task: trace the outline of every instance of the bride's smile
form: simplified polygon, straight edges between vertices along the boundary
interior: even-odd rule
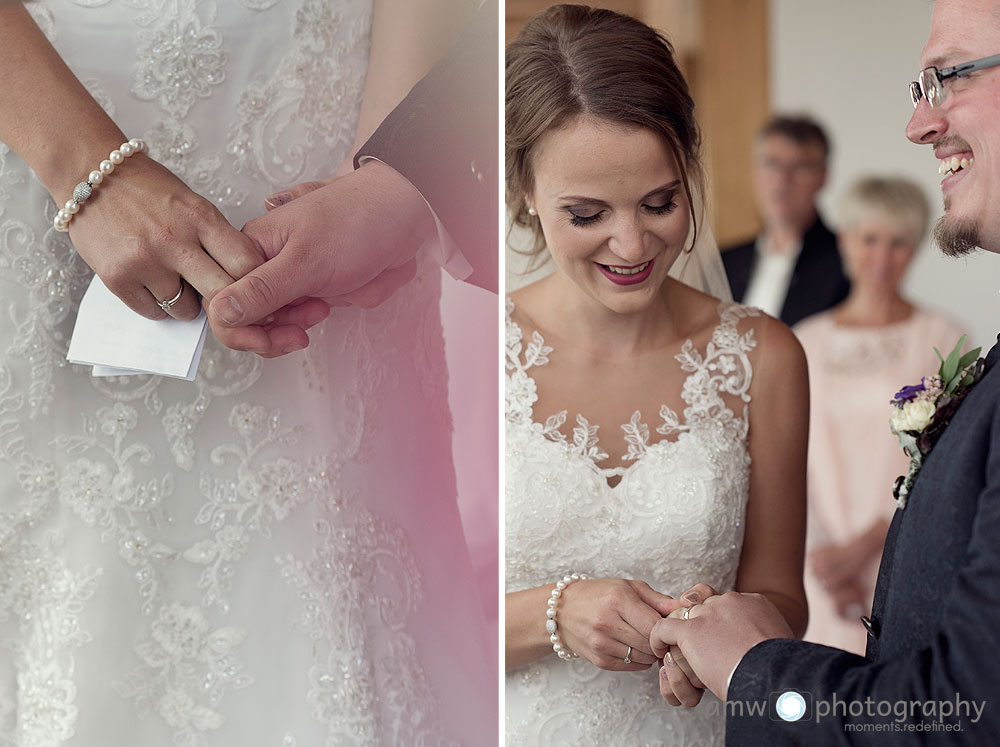
[[[611,282],[621,285],[632,285],[644,282],[650,277],[654,260],[650,260],[640,264],[631,266],[611,265],[596,263],[598,266]]]

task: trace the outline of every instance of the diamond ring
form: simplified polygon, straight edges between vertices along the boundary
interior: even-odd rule
[[[184,283],[182,279],[180,288],[176,295],[172,299],[165,301],[161,301],[157,300],[157,304],[165,311],[169,311],[172,306],[176,304],[182,296],[184,288]]]

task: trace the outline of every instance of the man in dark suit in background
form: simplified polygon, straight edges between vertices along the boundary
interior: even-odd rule
[[[654,651],[664,653],[675,644],[703,683],[727,702],[727,745],[895,745],[899,744],[992,745],[1000,743],[1000,370],[1000,342],[986,357],[984,375],[965,397],[925,459],[903,508],[896,511],[886,540],[871,617],[863,620],[870,637],[865,658],[836,649],[794,639],[779,612],[762,595],[716,594],[702,587],[700,601],[679,619],[662,619],[652,633]],[[937,165],[924,156],[927,168],[941,168],[945,214],[935,228],[935,239],[945,254],[957,257],[980,248],[1000,254],[1000,19],[1000,0],[935,0],[929,39],[920,57],[920,77],[910,88],[915,108],[905,134],[914,143],[931,146]],[[937,421],[922,433],[939,432]]]
[[[753,240],[723,250],[722,257],[735,300],[761,309],[791,326],[807,316],[831,308],[847,296],[849,283],[843,271],[835,235],[826,227],[816,208],[816,196],[825,184],[830,142],[821,127],[809,118],[780,116],[767,123],[758,136],[753,174],[755,195],[763,225],[763,232]]]

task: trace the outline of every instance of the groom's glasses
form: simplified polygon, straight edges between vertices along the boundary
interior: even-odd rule
[[[935,67],[927,67],[919,73],[918,80],[909,84],[910,97],[915,109],[922,98],[926,98],[931,107],[937,107],[945,100],[946,92],[943,82],[949,78],[967,75],[975,71],[1000,65],[1000,53],[939,70]]]

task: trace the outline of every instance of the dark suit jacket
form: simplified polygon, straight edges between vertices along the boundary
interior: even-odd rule
[[[497,0],[485,0],[449,54],[434,66],[382,123],[354,158],[356,168],[362,156],[373,156],[385,162],[407,178],[424,196],[474,270],[467,281],[494,292],[498,290],[499,233],[498,228],[498,61]]]
[[[826,310],[837,304],[847,296],[850,286],[848,279],[844,274],[835,236],[825,225],[820,217],[804,235],[802,248],[791,277],[786,297],[779,316],[782,322],[791,326],[807,316]],[[743,301],[756,260],[755,239],[721,252],[734,299],[739,302]]]
[[[1000,343],[987,357],[987,372],[965,400],[927,458],[909,496],[907,507],[895,514],[887,537],[875,595],[867,655],[863,658],[839,650],[795,640],[770,640],[757,645],[745,656],[733,676],[728,697],[734,701],[766,700],[770,694],[796,687],[814,700],[813,716],[791,724],[767,716],[727,716],[727,745],[787,745],[894,744],[989,745],[1000,743],[1000,453]],[[914,701],[948,701],[961,712],[962,731],[895,731],[897,712],[879,717],[877,709],[896,709]],[[853,717],[843,708],[816,721],[819,701],[832,703],[857,701],[863,709],[868,698],[877,714]],[[894,731],[846,732],[847,724],[875,724]],[[918,715],[905,723],[933,723],[937,718]],[[985,708],[976,724],[974,703],[986,700]],[[886,485],[886,500],[890,500],[891,487]],[[943,723],[956,724],[955,718],[946,718]]]

